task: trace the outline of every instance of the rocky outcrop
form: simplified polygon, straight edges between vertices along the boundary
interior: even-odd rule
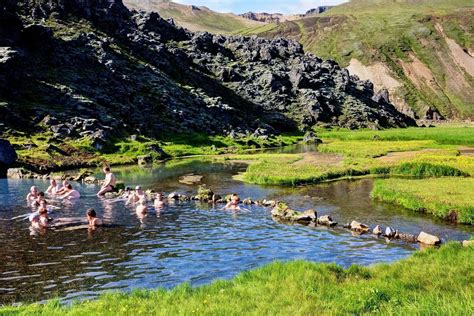
[[[46,131],[54,133],[53,140],[60,143],[66,139],[90,139],[93,147],[103,151],[111,147],[113,140],[137,133],[154,139],[165,133],[185,133],[196,132],[228,134],[232,131],[239,131],[262,139],[283,131],[308,130],[315,125],[325,123],[349,128],[372,127],[400,127],[414,125],[415,121],[398,112],[386,99],[374,100],[373,84],[352,76],[333,61],[321,59],[305,52],[299,43],[281,38],[270,40],[254,37],[230,36],[218,36],[207,33],[191,33],[161,18],[157,13],[131,12],[125,8],[120,0],[50,0],[28,1],[9,1],[0,11],[0,40],[6,48],[0,49],[0,97],[4,103],[0,107],[0,127],[23,131]]]
[[[317,223],[317,212],[313,210],[308,210],[304,212],[301,212],[290,209],[285,203],[280,202],[271,210],[272,217],[280,221],[292,222],[309,223]]]
[[[279,13],[267,13],[263,12],[261,13],[247,12],[239,15],[242,17],[251,20],[260,22],[269,23],[279,23],[283,18],[283,14]]]
[[[7,171],[9,166],[13,164],[16,160],[17,159],[17,155],[12,145],[8,141],[0,139],[0,178],[3,178],[7,176]]]
[[[309,10],[304,14],[300,15],[301,17],[305,17],[314,15],[323,13],[329,10],[335,6],[319,6],[317,7]]]

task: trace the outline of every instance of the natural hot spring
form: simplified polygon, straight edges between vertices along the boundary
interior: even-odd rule
[[[67,301],[94,297],[104,291],[140,288],[172,287],[184,281],[195,285],[207,283],[216,278],[229,278],[241,271],[257,267],[275,260],[303,259],[324,262],[335,262],[344,266],[356,263],[366,265],[373,263],[395,261],[408,255],[418,246],[399,242],[386,243],[384,239],[375,239],[369,236],[353,236],[346,231],[277,224],[271,219],[270,210],[260,207],[251,207],[249,213],[232,213],[194,202],[170,204],[159,217],[152,212],[143,220],[137,219],[134,209],[125,207],[123,202],[112,203],[95,198],[97,187],[88,185],[79,186],[83,198],[74,204],[65,204],[57,216],[66,217],[82,216],[87,208],[94,207],[107,223],[116,224],[114,228],[101,228],[93,232],[85,230],[71,231],[49,231],[43,234],[30,235],[29,225],[27,221],[9,219],[30,211],[24,198],[30,186],[34,184],[45,190],[47,182],[1,179],[0,184],[0,254],[0,304],[29,301],[40,301],[54,297],[60,297]],[[190,194],[196,192],[198,186],[179,184],[178,177],[192,172],[204,176],[202,181],[221,194],[236,192],[243,198],[250,196],[255,199],[267,198],[284,200],[293,208],[302,210],[315,207],[319,214],[331,214],[340,224],[354,219],[369,224],[390,225],[408,233],[415,234],[422,230],[449,239],[462,239],[470,236],[474,229],[468,226],[454,226],[393,206],[372,201],[369,196],[372,180],[347,181],[297,188],[264,187],[246,184],[232,179],[232,175],[246,168],[241,164],[219,164],[184,161],[178,164],[167,164],[150,169],[131,167],[115,169],[117,176],[128,185],[140,184],[144,187],[168,193],[174,191]]]

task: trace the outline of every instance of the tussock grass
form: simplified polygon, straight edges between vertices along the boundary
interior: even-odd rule
[[[372,194],[373,198],[388,202],[395,203],[412,210],[426,212],[434,215],[440,218],[451,220],[461,223],[474,224],[474,178],[447,177],[445,178],[434,178],[418,180],[396,179],[380,179],[376,180]]]
[[[160,289],[151,291],[137,290],[129,294],[119,293],[107,294],[94,301],[79,303],[64,307],[55,300],[45,305],[36,304],[14,307],[7,306],[0,309],[1,315],[187,315],[195,314],[202,315],[301,315],[320,314],[329,315],[364,314],[375,313],[385,315],[462,315],[471,314],[474,309],[473,295],[474,289],[472,263],[474,259],[474,247],[463,248],[458,244],[450,243],[439,248],[416,253],[408,258],[392,264],[384,264],[368,267],[355,265],[345,269],[334,264],[326,264],[298,261],[286,263],[276,262],[255,270],[242,273],[228,281],[216,281],[212,284],[194,288],[186,284],[177,287],[171,290]]]

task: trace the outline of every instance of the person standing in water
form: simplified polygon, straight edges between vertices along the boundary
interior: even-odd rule
[[[63,196],[61,197],[64,199],[75,199],[80,198],[80,193],[78,191],[74,190],[70,184],[68,184],[66,188],[66,190]]]
[[[226,205],[223,209],[238,210],[241,208],[239,206],[240,200],[239,196],[235,193],[233,195],[232,193],[230,200]]]
[[[50,186],[47,188],[46,193],[49,194],[55,195],[58,191],[59,190],[59,186],[56,181],[55,179],[51,179],[50,182]]]
[[[101,197],[105,195],[105,193],[109,192],[113,192],[115,189],[116,182],[116,178],[114,174],[111,172],[109,167],[105,167],[104,166],[103,171],[105,175],[105,179],[101,188],[97,194],[98,197]]]

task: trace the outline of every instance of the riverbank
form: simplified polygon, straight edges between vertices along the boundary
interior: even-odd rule
[[[375,181],[374,188],[372,192],[373,198],[387,202],[395,203],[408,209],[431,214],[439,218],[459,223],[468,224],[474,224],[474,207],[473,203],[474,191],[474,178],[459,178],[448,177],[444,178],[434,178],[417,180],[411,179],[380,179]]]
[[[355,265],[345,269],[333,264],[324,264],[299,261],[285,263],[276,262],[255,270],[245,272],[228,281],[216,281],[209,285],[194,288],[184,284],[171,290],[133,291],[131,294],[119,293],[107,294],[94,301],[79,303],[68,306],[61,305],[58,301],[52,301],[44,305],[36,304],[14,307],[8,306],[0,308],[0,315],[92,315],[96,314],[107,315],[153,314],[160,315],[191,314],[284,314],[357,314],[372,313],[406,315],[413,314],[433,314],[456,315],[471,314],[474,310],[474,292],[472,264],[474,260],[474,246],[463,247],[458,243],[450,243],[439,248],[416,252],[408,258],[392,264],[383,264],[367,267]]]

